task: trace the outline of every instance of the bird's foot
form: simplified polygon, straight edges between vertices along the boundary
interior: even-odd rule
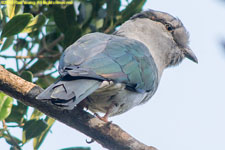
[[[108,108],[104,116],[102,117],[100,116],[96,113],[94,113],[96,117],[103,121],[107,123],[109,123],[108,120],[109,115],[112,113],[114,107],[117,107],[119,105],[116,103],[112,102],[110,106]],[[112,123],[111,121],[110,123]]]
[[[104,115],[102,118],[99,114],[95,113],[93,114],[99,119],[107,123],[108,123],[108,115]]]
[[[91,139],[89,142],[86,138],[86,143],[89,144],[93,143],[94,142],[96,141],[94,139]]]

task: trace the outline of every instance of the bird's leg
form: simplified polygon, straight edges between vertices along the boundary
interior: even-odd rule
[[[108,121],[108,114],[109,116],[108,110],[102,118],[99,114],[95,113],[94,113],[97,118],[107,123]]]
[[[111,112],[112,112],[113,108],[117,106],[117,104],[113,103],[111,103],[111,104],[108,108],[104,116],[102,117],[96,113],[94,113],[96,117],[103,121],[107,123],[108,121],[108,117]]]
[[[97,118],[105,122],[108,122],[108,116],[106,114],[102,117],[98,115],[100,114],[94,113]]]

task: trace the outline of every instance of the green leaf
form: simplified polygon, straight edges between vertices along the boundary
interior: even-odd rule
[[[72,26],[70,27],[69,27],[65,33],[64,46],[65,48],[69,46],[75,42],[81,35],[82,34],[81,29],[77,26]]]
[[[40,117],[44,115],[43,113],[36,109],[35,108],[32,114],[30,119],[33,120],[31,119],[36,119],[36,120],[40,119]]]
[[[28,43],[25,39],[17,38],[16,44],[13,45],[13,49],[17,52],[23,50],[24,48],[27,49],[28,47]]]
[[[144,4],[145,4],[146,0],[134,0],[132,1],[131,1],[125,9],[126,10],[123,10],[121,14],[122,16],[121,20],[120,18],[121,23],[127,20],[133,15],[136,13],[141,11]]]
[[[16,3],[15,5],[15,0],[8,0],[6,1],[7,5],[7,11],[8,17],[11,19],[14,15],[15,17],[15,7]]]
[[[51,118],[47,116],[46,115],[46,119],[44,119],[48,121],[46,121],[48,125],[48,126],[45,130],[45,131],[41,133],[41,135],[35,138],[34,137],[33,143],[33,147],[34,149],[38,149],[43,142],[45,138],[49,132],[51,128],[55,121],[55,119]]]
[[[14,17],[19,11],[21,9],[22,5],[17,5],[16,2],[18,0],[7,0],[7,12],[8,16],[10,19]]]
[[[53,13],[54,19],[54,20],[57,26],[61,32],[65,32],[69,26],[69,23],[68,25],[66,15],[64,9],[60,8],[61,7],[56,5],[55,4]]]
[[[55,82],[57,80],[50,75],[45,75],[47,76],[39,77],[36,83],[37,84],[43,88],[45,89],[46,88],[51,84]]]
[[[5,129],[0,129],[0,138],[4,138],[3,137],[5,133]]]
[[[78,18],[79,22],[83,24],[87,23],[87,22],[91,17],[93,9],[93,7],[91,3],[87,2],[81,2],[78,8],[80,13],[79,14]]]
[[[112,1],[110,0],[106,0],[107,6],[107,10],[106,8],[107,13],[105,14],[107,14],[104,21],[104,25],[103,28],[104,30],[108,28],[112,28],[115,29],[113,28],[115,21],[116,23],[116,17],[119,13],[119,9],[121,4],[120,0],[116,0]],[[104,11],[99,11],[102,12],[104,15]]]
[[[3,14],[1,8],[0,9],[0,20],[4,19],[3,18]]]
[[[56,28],[55,22],[53,17],[49,18],[49,19],[46,25],[46,33],[48,33],[55,32],[57,27]]]
[[[18,144],[22,143],[22,141],[16,137],[12,136],[10,137],[9,135],[5,134],[3,136],[7,143],[13,146],[15,141],[17,145]],[[12,142],[12,140],[13,140],[13,141]]]
[[[29,22],[33,17],[32,14],[26,13],[23,14],[14,16],[4,27],[1,34],[1,38],[6,37],[8,37],[19,33],[26,27]]]
[[[26,115],[28,106],[25,105],[18,101],[17,102],[18,103],[17,105],[13,105],[11,113],[6,119],[6,122],[15,122],[19,124],[21,124],[24,119],[24,115]]]
[[[23,31],[20,32],[22,33],[29,33],[37,30],[45,24],[45,21],[46,19],[44,15],[37,15],[36,17],[32,18],[28,24],[23,30]]]
[[[34,119],[27,121],[23,127],[23,133],[22,142],[23,144],[30,140],[31,139],[40,135],[48,126],[43,120],[39,120]]]
[[[87,147],[68,147],[70,148],[65,148],[59,150],[91,150],[91,148]]]
[[[78,26],[76,20],[76,13],[73,5],[69,5],[64,9],[59,6],[54,6],[53,12],[54,20],[56,24],[60,31],[64,33],[65,35],[64,43],[64,47],[66,47],[70,45],[75,41],[81,36],[81,30]]]
[[[5,94],[1,92],[0,95],[0,120],[3,120],[9,116],[11,112],[13,100],[14,99]]]
[[[14,36],[11,36],[7,38],[4,43],[1,49],[1,51],[3,51],[10,47],[12,45],[14,38]]]
[[[18,73],[12,68],[7,68],[7,72],[8,71],[16,75],[18,75]]]
[[[71,26],[76,25],[76,12],[74,6],[75,5],[70,5],[66,7],[65,12],[68,24]]]
[[[23,71],[21,75],[22,78],[30,82],[32,82],[33,76],[32,72],[28,71]]]
[[[107,0],[107,17],[113,18],[115,15],[119,13],[119,9],[121,4],[120,0],[116,0],[112,1],[113,0]]]
[[[103,27],[104,21],[104,19],[92,19],[91,24],[92,25],[93,25],[92,29],[94,29],[94,31],[98,30]]]
[[[35,42],[39,42],[40,41],[36,41],[40,39],[38,39],[39,37],[38,36],[40,35],[40,31],[38,30],[28,33],[28,36],[32,38],[33,39],[37,39],[34,41],[33,40],[33,44]]]
[[[68,27],[69,29],[71,25],[72,26],[76,25],[76,21],[75,19],[76,15],[75,10],[73,6],[73,5],[68,6],[66,9],[60,8],[60,6],[55,5],[53,10],[53,14],[55,22],[60,31],[64,33],[68,30]]]

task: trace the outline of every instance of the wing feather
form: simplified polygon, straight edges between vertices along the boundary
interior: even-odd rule
[[[81,70],[86,70],[86,75],[83,76],[93,78],[104,80],[111,80],[115,82],[119,82],[124,83],[130,87],[134,88],[137,91],[149,91],[153,89],[157,85],[158,79],[158,72],[154,60],[151,55],[147,47],[142,43],[138,41],[124,37],[113,35],[108,35],[101,33],[92,33],[84,36],[68,48],[64,53],[60,60],[60,65],[59,69],[61,75],[67,75],[76,76],[79,74],[82,78]],[[69,67],[73,68],[69,71],[65,69]]]

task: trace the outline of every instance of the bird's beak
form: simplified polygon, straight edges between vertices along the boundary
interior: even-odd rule
[[[185,57],[195,62],[196,63],[198,63],[198,60],[196,56],[190,48],[185,48],[185,52],[184,53]]]

